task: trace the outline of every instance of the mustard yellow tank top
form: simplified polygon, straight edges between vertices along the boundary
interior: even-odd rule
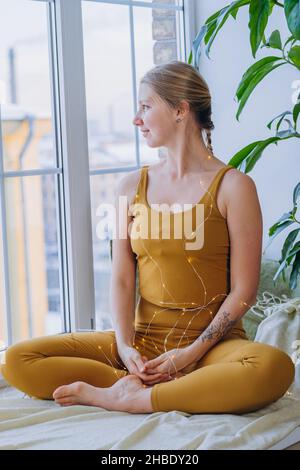
[[[188,205],[188,210],[178,212],[164,211],[162,207],[148,204],[147,197],[147,173],[149,165],[144,165],[141,170],[141,174],[134,202],[131,208],[133,219],[129,232],[131,247],[136,256],[138,268],[139,292],[142,297],[153,304],[168,308],[193,308],[201,306],[209,311],[211,317],[215,315],[230,291],[230,243],[227,222],[220,212],[216,204],[216,194],[221,181],[225,173],[234,166],[228,165],[220,169],[213,179],[208,189],[195,206]],[[243,329],[241,322],[235,327]]]

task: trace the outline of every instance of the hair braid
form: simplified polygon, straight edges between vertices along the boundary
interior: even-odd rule
[[[205,132],[206,132],[207,146],[208,149],[212,156],[214,156],[213,148],[212,146],[211,135],[211,131],[206,129]]]

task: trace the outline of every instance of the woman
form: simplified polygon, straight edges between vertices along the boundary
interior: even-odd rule
[[[119,183],[116,196],[117,222],[116,236],[113,241],[113,258],[110,296],[113,314],[114,330],[48,336],[20,342],[8,348],[2,371],[8,382],[34,397],[52,399],[63,406],[82,404],[135,413],[178,410],[190,413],[243,413],[258,409],[276,400],[286,392],[294,378],[294,364],[286,353],[273,346],[250,341],[243,328],[242,317],[256,301],[261,261],[262,233],[262,217],[255,185],[252,179],[230,165],[226,165],[214,155],[211,142],[211,96],[206,82],[194,67],[179,61],[173,61],[153,68],[141,79],[139,93],[139,109],[132,122],[141,129],[150,148],[165,147],[167,154],[160,162],[124,176]],[[135,279],[137,264],[139,269],[139,301],[135,310]],[[126,212],[118,208],[120,195],[127,198]],[[173,203],[190,205],[188,210],[175,211]],[[169,209],[159,210],[160,203],[165,203]]]

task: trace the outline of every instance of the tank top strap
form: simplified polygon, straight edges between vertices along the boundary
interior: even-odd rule
[[[149,166],[150,165],[145,165],[141,167],[139,183],[138,184],[135,197],[135,202],[137,203],[141,202],[143,203],[145,202],[146,192],[147,174],[147,170]]]
[[[230,165],[226,165],[226,166],[220,169],[215,176],[208,189],[204,196],[204,200],[207,196],[211,202],[212,198],[215,202],[219,186],[226,172],[231,169],[236,167]]]
[[[213,197],[214,201],[220,184],[225,173],[230,169],[235,168],[231,165],[227,165],[220,169],[215,176],[208,189],[201,200],[203,200],[208,196],[210,201]],[[141,167],[141,173],[135,196],[135,202],[139,202],[146,203],[147,176],[147,171],[150,165],[145,165]]]

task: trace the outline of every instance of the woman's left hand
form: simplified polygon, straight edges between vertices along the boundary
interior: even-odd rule
[[[194,360],[191,355],[191,352],[187,348],[183,348],[179,349],[175,348],[165,352],[157,357],[144,363],[144,370],[147,374],[147,369],[154,369],[158,372],[172,376],[192,363]]]

